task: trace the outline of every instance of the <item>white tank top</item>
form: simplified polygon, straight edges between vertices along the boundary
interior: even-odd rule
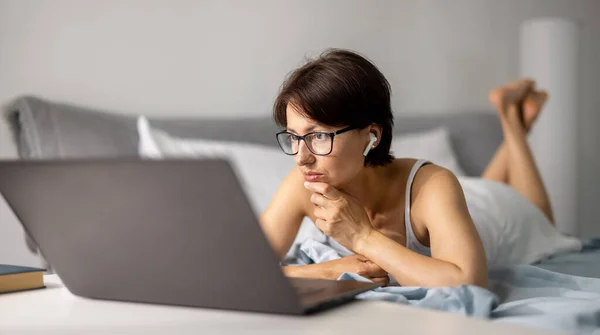
[[[409,175],[406,188],[405,203],[405,213],[404,218],[406,234],[406,247],[410,250],[414,251],[422,255],[431,256],[430,248],[426,247],[417,239],[412,227],[411,219],[410,214],[411,192],[413,182],[417,172],[419,168],[430,163],[429,161],[420,159],[413,166]]]

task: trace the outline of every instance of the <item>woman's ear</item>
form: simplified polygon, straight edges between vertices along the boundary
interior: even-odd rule
[[[368,129],[369,141],[363,153],[363,156],[367,156],[370,150],[374,149],[376,147],[380,140],[381,136],[381,127],[370,126],[370,129]]]
[[[382,136],[382,127],[378,125],[371,125],[369,131],[370,134],[374,134],[376,138],[375,142],[372,144],[373,148],[377,146],[381,140]]]

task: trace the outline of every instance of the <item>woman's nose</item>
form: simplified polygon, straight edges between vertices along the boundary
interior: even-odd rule
[[[304,165],[311,163],[314,161],[314,157],[313,153],[309,150],[304,141],[300,141],[299,147],[298,148],[298,152],[295,156],[296,164],[301,166]]]

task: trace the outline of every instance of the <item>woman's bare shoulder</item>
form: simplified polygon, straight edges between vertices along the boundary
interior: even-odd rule
[[[272,198],[269,205],[260,217],[260,223],[272,247],[282,259],[290,247],[307,212],[305,203],[310,200],[310,195],[307,195],[308,190],[303,187],[303,175],[294,167],[281,183]]]
[[[427,164],[420,168],[414,178],[412,187],[414,196],[418,197],[423,191],[434,192],[444,192],[453,191],[458,181],[455,175],[449,170],[441,166],[433,164]]]
[[[415,176],[412,187],[411,194],[414,212],[417,216],[421,211],[430,211],[430,205],[438,202],[438,200],[454,198],[455,199],[464,198],[464,194],[457,178],[451,171],[443,167],[433,164],[429,164],[421,167]]]
[[[287,175],[281,183],[272,198],[270,204],[265,212],[269,211],[276,208],[282,209],[291,214],[293,213],[305,215],[306,213],[307,204],[310,203],[310,193],[304,186],[304,177],[298,169],[294,167]]]

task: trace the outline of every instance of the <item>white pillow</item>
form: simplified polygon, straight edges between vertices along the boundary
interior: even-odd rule
[[[439,127],[433,129],[419,132],[403,134],[392,139],[391,151],[394,156],[398,158],[416,158],[429,160],[435,164],[446,168],[453,172],[456,176],[462,176],[466,175],[459,165],[455,153],[451,147],[450,134],[448,130],[444,127]]]
[[[547,218],[544,213],[521,194],[513,188],[503,183],[472,177],[460,177],[459,181],[463,190],[469,211],[484,246],[489,268],[502,267],[518,264],[532,264],[549,256],[562,253],[580,251],[582,247],[581,241],[573,237],[565,236],[556,229]]]

